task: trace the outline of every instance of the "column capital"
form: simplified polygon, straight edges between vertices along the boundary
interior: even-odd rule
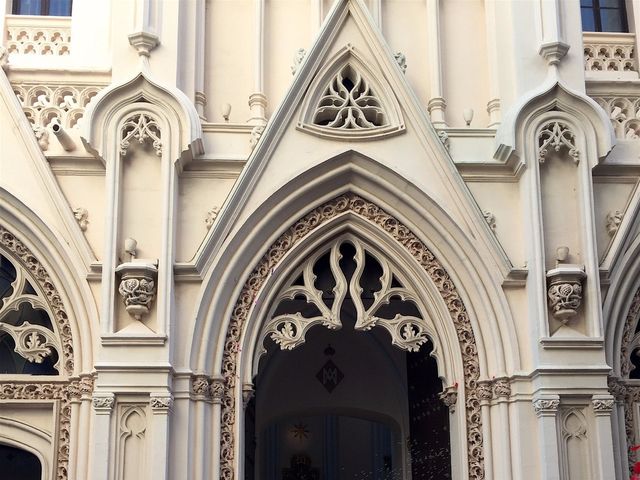
[[[150,404],[153,414],[158,414],[167,413],[171,408],[173,403],[173,399],[172,395],[167,392],[154,392],[150,394]]]
[[[604,394],[600,395],[592,395],[592,405],[594,412],[596,416],[608,416],[611,412],[615,403],[615,398],[611,395]]]
[[[114,407],[115,401],[115,397],[114,393],[108,392],[93,393],[92,401],[94,410],[97,414],[109,415]]]
[[[559,395],[548,394],[546,395],[541,395],[534,398],[532,402],[535,412],[538,417],[547,416],[555,416],[558,410],[560,403],[560,399]]]

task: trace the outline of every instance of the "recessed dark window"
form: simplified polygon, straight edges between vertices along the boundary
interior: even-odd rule
[[[13,0],[13,6],[12,13],[16,15],[35,15],[58,16],[71,16],[72,4],[72,0]]]
[[[39,459],[33,454],[27,451],[14,447],[8,445],[0,444],[0,470],[2,473],[2,478],[10,479],[31,480],[40,480],[42,477],[42,468]]]
[[[628,32],[628,25],[625,4],[625,0],[580,0],[583,31],[600,32]]]

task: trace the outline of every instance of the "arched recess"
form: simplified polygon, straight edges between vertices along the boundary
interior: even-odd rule
[[[15,419],[0,416],[0,443],[24,450],[36,456],[40,463],[42,470],[42,480],[49,480],[54,478],[53,465],[50,460],[53,444],[51,436],[46,432]]]
[[[513,162],[513,157],[517,157],[519,162],[524,162],[527,154],[527,126],[534,122],[536,117],[545,112],[556,111],[565,112],[576,120],[590,143],[589,155],[587,160],[591,168],[598,164],[611,150],[615,144],[615,134],[609,118],[601,107],[592,99],[586,95],[572,90],[552,76],[538,88],[523,96],[521,100],[511,108],[503,120],[496,134],[496,149],[494,157],[505,162]]]
[[[72,403],[82,397],[86,402],[93,389],[93,378],[89,372],[93,361],[93,342],[92,326],[96,323],[97,315],[94,307],[88,299],[93,298],[88,286],[79,280],[80,275],[75,272],[83,270],[59,243],[50,240],[57,237],[33,212],[4,189],[0,189],[0,250],[15,266],[22,268],[28,282],[46,304],[50,313],[51,321],[55,323],[61,347],[61,367],[57,375],[40,376],[20,375],[0,375],[0,400],[19,401],[23,403],[47,400],[53,407],[53,417],[57,418],[56,448],[49,457],[58,479],[67,478],[70,465],[70,456],[75,449],[71,443]]]
[[[238,416],[243,392],[247,386],[241,383],[245,362],[251,362],[255,344],[246,354],[243,346],[252,344],[247,338],[247,329],[259,322],[255,320],[256,306],[263,303],[261,292],[267,292],[273,271],[278,269],[288,254],[294,255],[294,247],[305,237],[325,225],[328,230],[335,219],[348,214],[358,216],[363,222],[369,222],[401,245],[423,271],[422,277],[427,278],[433,284],[425,290],[439,300],[434,303],[446,311],[447,323],[439,323],[440,328],[456,333],[462,365],[458,361],[458,368],[450,367],[462,376],[460,390],[464,397],[466,433],[466,475],[470,478],[484,478],[482,431],[478,386],[480,375],[480,365],[476,340],[466,307],[447,271],[429,249],[405,226],[379,207],[355,194],[345,194],[316,208],[291,227],[275,241],[246,281],[236,302],[226,335],[221,372],[224,379],[222,400],[221,427],[221,478],[234,479],[234,472],[243,471],[233,458],[238,459],[241,420]],[[439,345],[444,345],[444,341],[440,340]]]
[[[603,315],[605,322],[605,348],[607,363],[612,370],[608,379],[610,393],[616,398],[616,404],[614,411],[614,444],[617,448],[620,471],[627,472],[637,460],[637,454],[630,451],[630,447],[639,443],[640,419],[636,413],[640,400],[640,382],[632,372],[637,372],[637,368],[632,360],[634,356],[638,359],[637,352],[639,338],[638,331],[640,324],[640,236],[637,236],[630,244],[623,256],[617,261],[611,276],[611,282],[603,306]]]

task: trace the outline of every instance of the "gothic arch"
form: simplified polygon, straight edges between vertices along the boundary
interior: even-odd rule
[[[484,478],[484,465],[478,383],[480,371],[476,341],[470,319],[464,303],[447,271],[430,250],[405,226],[379,207],[354,194],[344,194],[314,209],[292,226],[275,241],[247,279],[236,302],[226,335],[222,361],[222,393],[220,469],[221,479],[230,480],[234,478],[240,433],[238,427],[241,422],[239,415],[242,393],[247,388],[238,381],[239,367],[244,356],[242,346],[247,323],[260,292],[274,269],[278,268],[285,255],[308,234],[337,216],[348,212],[361,217],[384,231],[402,245],[419,264],[433,283],[446,306],[451,320],[456,329],[464,372],[463,385],[466,421],[468,478],[477,479]]]
[[[59,375],[34,378],[31,383],[23,377],[17,378],[9,376],[0,379],[0,400],[43,401],[52,401],[58,422],[52,464],[56,472],[56,478],[62,480],[68,477],[70,453],[72,410],[71,402],[91,394],[93,387],[93,378],[84,372],[88,371],[93,360],[92,355],[93,338],[91,330],[90,314],[95,313],[84,299],[91,297],[88,287],[77,282],[74,274],[69,270],[75,262],[66,255],[63,247],[47,239],[58,237],[37,216],[5,190],[0,189],[0,219],[0,248],[29,273],[29,279],[43,295],[51,313],[51,321],[56,323],[60,337],[63,360]],[[65,285],[65,290],[57,289],[57,285]]]
[[[42,479],[48,479],[52,478],[52,465],[49,460],[52,447],[52,437],[46,432],[15,419],[0,416],[0,443],[24,450],[36,456],[40,462],[42,470]]]

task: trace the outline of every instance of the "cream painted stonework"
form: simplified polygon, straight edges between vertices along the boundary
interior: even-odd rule
[[[326,480],[347,480],[337,467],[351,428],[372,452],[368,478],[430,478],[522,480],[626,479],[637,454],[629,449],[640,442],[640,173],[640,108],[638,50],[639,4],[626,2],[630,33],[583,32],[578,1],[424,0],[74,0],[71,17],[12,15],[13,0],[0,0],[0,266],[0,353],[15,359],[16,371],[0,374],[0,444],[34,454],[46,480],[226,480],[287,478],[290,469],[305,468]],[[445,462],[451,477],[419,476],[411,443],[416,423],[412,390],[429,387],[447,445]],[[430,378],[409,379],[409,355],[424,352],[435,368]]]

